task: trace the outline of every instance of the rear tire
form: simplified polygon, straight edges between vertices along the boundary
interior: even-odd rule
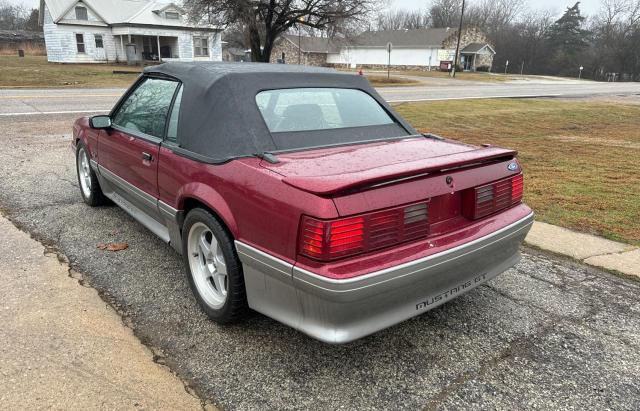
[[[200,208],[195,208],[188,213],[185,219],[182,231],[182,247],[186,273],[192,291],[202,310],[213,320],[222,324],[235,322],[242,318],[246,312],[247,306],[246,295],[242,267],[238,257],[231,237],[221,223],[207,210]]]
[[[106,198],[103,193],[99,184],[98,178],[90,164],[90,159],[87,148],[82,142],[78,142],[76,152],[76,168],[79,187],[84,202],[93,207],[103,205],[107,202]]]

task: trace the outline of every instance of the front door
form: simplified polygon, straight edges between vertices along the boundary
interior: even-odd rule
[[[462,56],[463,62],[463,69],[466,71],[472,71],[474,68],[474,63],[475,55],[471,54],[469,55],[464,55]]]
[[[112,128],[101,133],[98,144],[98,160],[100,175],[107,184],[103,189],[107,195],[127,211],[154,231],[154,226],[162,221],[157,207],[158,191],[157,177],[159,148],[164,135],[168,112],[176,90],[179,83],[171,80],[148,77],[141,81],[112,114]]]

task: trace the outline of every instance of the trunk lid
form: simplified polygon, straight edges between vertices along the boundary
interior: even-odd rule
[[[515,151],[492,147],[478,147],[448,140],[439,140],[419,137],[384,142],[319,149],[277,155],[279,162],[274,164],[262,160],[262,166],[283,176],[283,182],[302,190],[322,196],[338,197],[356,191],[364,191],[399,182],[434,175],[444,171],[453,172],[468,168],[511,159],[516,155]]]

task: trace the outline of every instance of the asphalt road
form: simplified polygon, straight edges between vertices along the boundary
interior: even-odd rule
[[[51,247],[68,256],[73,267],[117,309],[139,338],[157,352],[157,361],[168,365],[203,397],[226,409],[424,409],[490,408],[505,409],[640,409],[640,284],[565,260],[524,248],[522,262],[498,278],[441,307],[369,337],[344,346],[328,346],[256,313],[239,325],[221,327],[206,319],[198,308],[187,285],[181,259],[168,247],[115,206],[88,208],[81,200],[75,176],[73,153],[69,150],[72,115],[30,116],[0,117],[0,208],[13,222]],[[98,250],[96,244],[119,240],[129,243],[129,249],[116,253]]]
[[[563,81],[525,84],[517,83],[484,83],[460,81],[445,81],[439,80],[438,85],[430,85],[427,81],[424,85],[408,87],[384,87],[378,89],[384,98],[391,102],[506,97],[530,97],[537,96],[560,97],[573,97],[619,95],[640,95],[640,83],[610,83]],[[0,117],[44,113],[52,114],[71,113],[92,113],[109,111],[124,90],[120,89],[0,89]]]

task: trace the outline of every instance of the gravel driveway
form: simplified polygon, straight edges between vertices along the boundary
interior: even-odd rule
[[[15,224],[66,255],[90,285],[98,289],[104,299],[116,307],[141,340],[154,349],[158,361],[167,364],[203,396],[224,409],[361,408],[375,409],[492,408],[588,408],[640,409],[640,284],[558,258],[524,248],[522,262],[504,275],[439,308],[387,330],[345,346],[328,346],[256,313],[240,325],[221,327],[207,320],[198,309],[187,285],[180,258],[167,246],[115,206],[91,209],[82,203],[77,186],[70,143],[70,128],[73,116],[42,116],[34,120],[26,116],[0,118],[0,208]],[[129,249],[115,253],[96,249],[97,243],[127,241]]]

